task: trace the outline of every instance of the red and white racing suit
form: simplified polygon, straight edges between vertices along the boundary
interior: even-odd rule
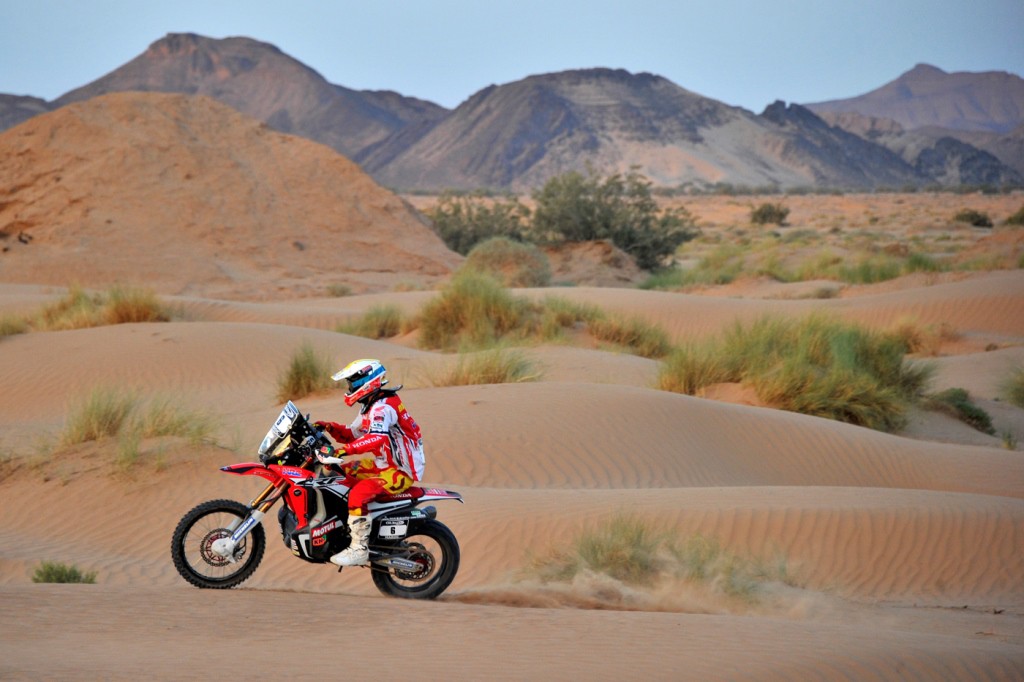
[[[348,501],[350,516],[361,516],[367,513],[366,505],[380,494],[392,495],[402,493],[422,478],[425,462],[420,429],[396,393],[386,394],[362,409],[359,416],[348,426],[330,422],[323,422],[326,431],[337,441],[345,445],[346,454],[372,453],[372,455],[354,464],[345,465],[343,469],[347,477],[346,483],[351,486]]]

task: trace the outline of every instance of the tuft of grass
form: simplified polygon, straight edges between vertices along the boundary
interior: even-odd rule
[[[651,586],[665,580],[680,580],[708,585],[713,591],[755,602],[761,585],[767,582],[795,583],[783,558],[778,557],[773,564],[741,557],[722,548],[716,540],[697,535],[681,538],[654,527],[640,518],[626,514],[618,514],[598,526],[584,529],[567,548],[556,550],[532,559],[529,570],[544,582],[570,582],[578,575],[588,572],[606,575],[624,583],[637,586]]]
[[[27,321],[22,317],[11,315],[0,316],[0,338],[25,333],[29,331],[29,326]]]
[[[498,348],[468,355],[462,355],[454,366],[440,373],[432,373],[427,376],[427,383],[433,387],[510,383],[516,383],[536,380],[540,375],[534,371],[533,364],[517,351]]]
[[[544,287],[549,285],[551,280],[550,264],[546,255],[535,245],[517,241],[503,236],[497,236],[478,243],[470,250],[462,267],[490,275],[498,279],[506,287]]]
[[[351,287],[346,284],[340,283],[332,283],[327,285],[327,295],[334,297],[345,297],[351,295],[352,291]]]
[[[96,580],[96,572],[83,572],[75,566],[57,562],[43,561],[35,570],[31,580],[35,583],[71,583],[94,584]]]
[[[279,377],[276,397],[281,403],[291,399],[297,399],[333,387],[330,377],[332,373],[330,363],[328,359],[316,353],[311,344],[304,342],[293,354],[287,367]]]
[[[371,307],[360,317],[352,321],[337,326],[336,331],[347,334],[375,339],[382,339],[391,338],[401,333],[407,324],[401,310],[397,305],[382,304]]]
[[[761,204],[751,210],[750,217],[751,223],[761,225],[772,224],[783,226],[790,212],[789,208],[780,203],[773,203],[767,202]]]
[[[923,356],[929,356],[933,357],[939,355],[943,343],[956,340],[960,335],[952,326],[944,322],[937,325],[923,325],[912,319],[904,319],[897,322],[895,326],[891,329],[891,333],[898,337],[904,344],[908,353]]]
[[[906,346],[900,338],[891,334],[876,333],[821,315],[812,315],[799,320],[765,317],[748,326],[737,323],[720,338],[678,349],[667,358],[660,373],[657,385],[660,389],[692,394],[713,383],[738,382],[751,385],[763,401],[780,409],[834,419],[883,431],[896,431],[904,425],[906,409],[916,399],[933,372],[931,365],[904,363]]]
[[[124,323],[166,321],[170,319],[169,311],[150,290],[116,286],[104,293],[89,293],[78,287],[72,287],[65,297],[45,307],[29,324],[35,329],[46,331],[70,330]]]
[[[588,331],[597,339],[628,348],[640,356],[650,358],[661,358],[668,354],[671,348],[667,334],[661,328],[638,317],[627,318],[613,317],[605,317],[591,320],[587,326]]]
[[[966,223],[976,227],[992,227],[993,225],[990,217],[986,213],[973,209],[966,208],[959,211],[954,215],[953,220],[956,222]]]
[[[999,390],[1001,397],[1017,407],[1024,408],[1024,364],[1011,369],[1000,385]]]
[[[138,400],[134,394],[110,387],[101,387],[94,388],[83,400],[72,406],[69,417],[61,436],[62,445],[72,445],[117,436],[125,425],[136,408]]]
[[[442,292],[423,307],[419,319],[421,345],[427,348],[453,349],[457,347],[468,349],[491,347],[505,335],[524,337],[530,333],[537,309],[529,301],[512,296],[494,277],[472,270],[462,270],[455,275]]]
[[[990,435],[996,435],[992,424],[990,415],[971,400],[967,391],[962,388],[954,387],[929,396],[926,402],[928,407],[945,412],[977,430]]]

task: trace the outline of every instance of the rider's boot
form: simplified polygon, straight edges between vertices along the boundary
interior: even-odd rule
[[[351,537],[351,542],[348,548],[330,557],[331,562],[341,567],[350,566],[367,565],[369,556],[368,547],[368,541],[371,525],[369,519],[363,516],[357,516],[349,515],[348,524]]]

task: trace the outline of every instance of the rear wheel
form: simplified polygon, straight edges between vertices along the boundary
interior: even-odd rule
[[[433,599],[440,595],[450,584],[458,571],[460,560],[460,550],[456,538],[445,525],[435,520],[428,520],[416,531],[397,543],[376,547],[391,556],[412,562],[412,566],[400,568],[372,565],[372,578],[379,591],[386,595],[404,598]]]
[[[185,580],[200,588],[226,589],[236,586],[250,577],[261,562],[265,547],[265,533],[262,525],[256,525],[236,547],[232,557],[223,557],[213,551],[213,545],[218,540],[230,537],[232,531],[249,513],[249,508],[238,502],[230,500],[213,500],[201,504],[186,513],[175,529],[171,545],[171,554],[175,567]]]

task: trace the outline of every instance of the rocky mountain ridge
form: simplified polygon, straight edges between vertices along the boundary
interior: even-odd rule
[[[393,92],[356,91],[327,82],[320,74],[271,45],[248,38],[213,39],[191,34],[171,34],[153,43],[145,53],[101,78],[51,102],[0,95],[0,130],[44,111],[109,92],[134,90],[206,94],[278,130],[321,142],[361,164],[379,183],[403,191],[436,191],[448,188],[530,191],[554,175],[570,170],[624,171],[636,166],[658,186],[704,188],[723,184],[754,187],[867,189],[939,185],[1021,185],[1024,169],[1019,133],[992,132],[1010,125],[1015,115],[1023,125],[1024,95],[1015,90],[1018,77],[1007,74],[950,74],[922,65],[864,97],[806,106],[776,102],[759,115],[691,92],[657,75],[599,68],[535,75],[515,82],[483,88],[453,110]],[[945,110],[939,103],[968,93],[974,114],[962,118],[977,129],[990,110],[989,130],[932,133],[861,131],[844,107],[898,100],[903,111],[911,111],[918,98],[932,114]],[[1010,84],[1007,98],[992,92]],[[943,95],[949,82],[957,86],[953,95]]]

